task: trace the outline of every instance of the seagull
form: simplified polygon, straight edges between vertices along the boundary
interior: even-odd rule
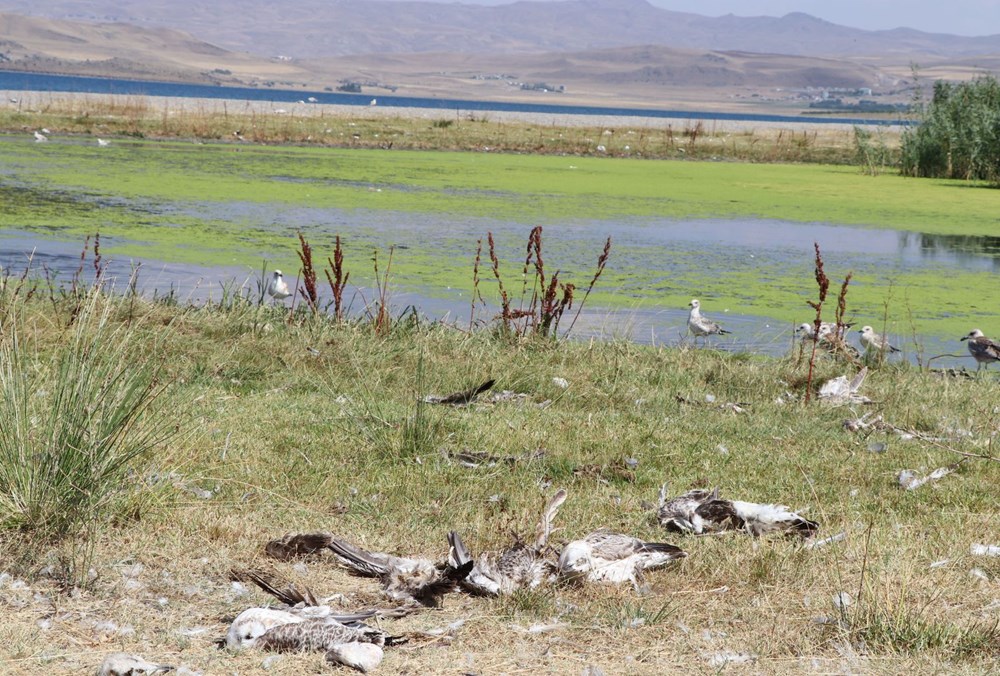
[[[97,138],[97,142],[98,146],[102,147],[106,147],[110,146],[110,141],[101,138]]]
[[[448,563],[436,564],[426,559],[399,557],[379,552],[371,552],[334,537],[329,547],[344,565],[359,575],[379,578],[387,597],[396,601],[414,601],[426,606],[439,606],[444,595],[457,589],[460,582],[467,577],[473,567],[473,561],[462,562],[458,567]]]
[[[48,137],[40,131],[35,131],[33,135],[36,142],[44,142],[48,141]]]
[[[715,322],[701,315],[700,310],[700,302],[696,299],[692,299],[689,304],[690,310],[688,321],[688,327],[695,337],[713,335],[722,335],[731,333],[727,330],[723,329]]]
[[[465,591],[475,595],[494,596],[509,595],[520,589],[533,589],[554,578],[556,571],[555,561],[548,551],[548,539],[552,530],[552,522],[567,496],[565,489],[561,489],[548,501],[536,530],[535,542],[530,546],[516,537],[514,544],[502,552],[484,552],[478,557],[468,575],[460,584]],[[449,563],[456,568],[473,562],[473,557],[455,530],[447,534],[450,546]]]
[[[615,583],[631,582],[638,590],[645,570],[661,567],[688,555],[679,548],[671,544],[646,542],[628,535],[599,530],[589,534],[582,539],[570,542],[561,552],[558,563],[558,572],[562,578],[571,580]]]
[[[660,504],[656,518],[668,531],[686,533],[702,534],[719,531],[734,530],[744,531],[756,536],[774,532],[783,532],[809,538],[818,530],[819,525],[791,511],[785,505],[764,504],[722,499],[718,490],[694,489],[670,500],[666,498],[666,484],[660,489]]]
[[[844,340],[844,332],[853,324],[832,324],[824,322],[820,324],[817,345],[832,353],[842,352],[855,359],[860,356],[857,350]],[[816,336],[815,325],[810,323],[802,323],[795,329],[795,334],[799,336],[803,344],[812,342]]]
[[[249,647],[278,652],[324,651],[327,662],[346,665],[366,673],[377,667],[383,657],[382,647],[406,643],[406,638],[391,636],[381,630],[356,622],[342,624],[331,617],[320,619],[304,619],[294,613],[266,608],[251,608],[238,615],[228,630],[225,642],[227,648],[236,652]]]
[[[977,370],[981,369],[985,365],[987,369],[989,364],[996,361],[1000,361],[1000,344],[986,337],[981,330],[975,329],[966,336],[960,339],[962,341],[968,341],[967,346],[970,353],[975,359],[977,363]]]
[[[139,676],[143,674],[154,674],[174,670],[173,666],[150,663],[138,655],[123,653],[114,653],[107,656],[97,671],[97,676]]]
[[[291,294],[280,270],[274,270],[271,277],[266,287],[266,292],[273,300],[282,300]]]
[[[307,555],[329,548],[342,564],[358,575],[379,578],[386,596],[392,600],[406,602],[414,601],[427,606],[438,606],[446,593],[457,590],[457,586],[469,573],[474,566],[471,560],[456,567],[447,562],[438,564],[426,559],[401,557],[379,552],[371,552],[351,544],[328,533],[312,533],[308,534],[289,534],[268,543],[264,549],[269,555],[286,560],[296,556]]]
[[[377,104],[377,100],[378,99],[374,98],[370,100],[369,106],[376,106]]]
[[[874,332],[871,326],[865,326],[860,330],[861,336],[860,341],[867,351],[877,351],[884,352],[888,350],[890,353],[899,352],[900,350],[890,344],[886,338]]]
[[[831,341],[837,339],[842,340],[845,336],[846,329],[851,327],[855,324],[844,324],[821,322],[819,329],[819,341]],[[814,323],[804,323],[797,326],[796,333],[804,340],[812,340],[816,335]]]

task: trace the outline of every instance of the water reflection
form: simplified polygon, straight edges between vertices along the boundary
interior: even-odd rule
[[[958,263],[964,266],[987,267],[1000,270],[1000,237],[990,236],[943,235],[920,233],[899,232],[898,237],[901,250],[917,250],[925,257],[946,262]]]

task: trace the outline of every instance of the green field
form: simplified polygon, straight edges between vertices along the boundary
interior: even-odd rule
[[[78,238],[101,231],[106,254],[259,270],[262,258],[287,271],[298,269],[295,232],[302,229],[322,261],[329,254],[335,234],[344,236],[347,265],[357,281],[371,280],[370,251],[400,240],[414,219],[426,224],[394,258],[393,282],[434,295],[445,289],[470,289],[476,241],[495,227],[506,271],[520,271],[524,238],[532,225],[546,225],[546,240],[559,254],[548,262],[578,284],[588,280],[605,234],[615,236],[617,225],[680,220],[733,219],[734,228],[753,227],[753,219],[775,219],[808,227],[815,223],[976,238],[994,235],[998,228],[995,191],[965,182],[905,178],[890,174],[871,177],[847,166],[658,160],[475,153],[368,150],[117,140],[107,149],[72,139],[38,144],[20,137],[3,140],[0,227],[35,232],[41,237]],[[708,244],[700,252],[617,241],[610,265],[591,300],[594,305],[624,308],[683,307],[693,294],[714,299],[714,306],[736,306],[743,312],[791,323],[803,320],[804,300],[814,293],[811,250],[796,258],[784,252],[769,259],[719,260]],[[987,330],[1000,316],[993,304],[983,302],[982,289],[995,283],[992,273],[933,263],[918,270],[871,264],[861,255],[827,271],[838,282],[851,268],[855,273],[850,307],[863,322],[883,321],[887,311],[895,329],[943,336],[964,335],[973,323]],[[589,224],[594,236],[578,239],[578,225]],[[382,227],[355,225],[356,221],[378,220]],[[842,236],[864,237],[851,229]],[[953,305],[968,309],[956,316]]]

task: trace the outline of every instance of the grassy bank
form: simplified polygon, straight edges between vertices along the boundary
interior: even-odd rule
[[[559,123],[559,117],[538,115],[536,121],[522,121],[490,111],[411,111],[407,114],[313,105],[204,100],[194,101],[126,96],[25,94],[14,102],[0,102],[0,131],[19,131],[46,128],[55,133],[89,136],[173,139],[373,149],[436,150],[594,156],[639,157],[650,159],[722,159],[758,162],[856,163],[854,131],[845,125],[742,123],[672,119],[632,121],[604,121],[588,125]],[[899,146],[899,131],[876,132],[877,142],[895,156]]]
[[[452,642],[424,637],[388,652],[381,673],[515,672],[576,673],[593,664],[609,674],[658,674],[676,670],[714,673],[723,654],[753,656],[749,668],[771,673],[822,671],[981,673],[997,660],[996,595],[1000,559],[970,555],[972,543],[997,544],[999,462],[960,455],[990,455],[1000,420],[992,404],[1000,392],[996,379],[948,379],[899,367],[873,371],[861,390],[877,403],[852,410],[804,402],[806,365],[794,359],[769,360],[698,349],[652,349],[626,343],[520,342],[451,328],[401,323],[378,335],[369,324],[288,318],[281,310],[235,302],[225,307],[185,308],[98,296],[88,312],[76,298],[14,295],[12,279],[2,292],[2,340],[42,374],[72,335],[92,335],[87,312],[105,316],[120,348],[148,356],[122,362],[125,374],[142,364],[156,368],[157,395],[136,421],[139,432],[167,417],[172,431],[129,462],[120,492],[143,497],[100,510],[97,532],[34,543],[31,556],[0,588],[6,611],[0,654],[13,673],[80,673],[117,649],[211,673],[263,673],[265,654],[230,655],[212,645],[236,613],[266,599],[231,585],[226,573],[233,565],[268,565],[324,596],[342,592],[347,607],[381,603],[376,584],[341,573],[328,558],[297,565],[267,561],[260,550],[265,540],[293,529],[329,530],[375,548],[436,558],[444,554],[446,531],[458,527],[475,551],[506,546],[511,529],[529,536],[543,501],[558,486],[570,491],[554,538],[561,543],[602,526],[682,546],[690,554],[679,567],[649,574],[650,594],[639,595],[632,589],[556,587],[498,600],[448,596],[442,609],[387,623],[393,634],[441,627],[464,618]],[[717,486],[731,498],[786,503],[821,524],[820,538],[845,533],[845,539],[812,550],[793,540],[739,535],[698,538],[667,534],[655,524],[650,508],[663,481],[676,494],[696,485]],[[417,405],[419,397],[461,389],[490,376],[523,399],[456,409]],[[967,458],[955,473],[911,492],[900,489],[895,474],[904,467],[926,472]],[[841,424],[869,410],[917,437],[908,439],[886,430],[858,435]],[[266,663],[268,674],[322,670],[320,655],[287,655]],[[466,450],[523,459],[470,469],[446,456]],[[35,535],[1,515],[7,551]],[[22,395],[42,406],[58,378]],[[820,361],[818,380],[849,371],[846,366]],[[67,558],[66,551],[81,552],[81,539],[94,545],[88,557]],[[535,622],[561,625],[550,632],[525,633]],[[84,581],[72,595],[59,585],[68,580]],[[843,591],[851,603],[838,609],[833,599]]]

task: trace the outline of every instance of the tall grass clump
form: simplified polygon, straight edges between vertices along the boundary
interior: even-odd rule
[[[993,76],[983,76],[969,82],[959,83],[935,82],[931,99],[925,107],[921,124],[905,131],[902,138],[902,173],[909,176],[991,181],[995,184],[1000,183],[1000,84]]]
[[[6,304],[0,341],[0,545],[27,566],[47,547],[92,542],[100,527],[122,516],[125,510],[136,506],[137,494],[128,478],[140,460],[171,435],[173,428],[152,410],[152,404],[162,392],[156,366],[134,354],[137,333],[131,328],[112,324],[113,304],[95,289],[78,311],[74,324],[50,351],[44,351],[30,335],[22,314],[23,304]],[[65,575],[78,576],[80,570],[65,570]],[[86,558],[76,563],[87,571]]]

